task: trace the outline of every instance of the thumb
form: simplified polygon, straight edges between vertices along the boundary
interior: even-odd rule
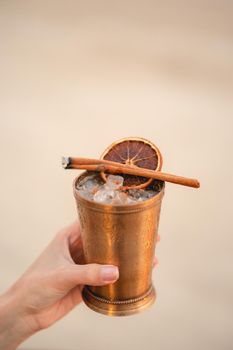
[[[83,284],[95,286],[99,286],[104,285],[115,282],[119,277],[119,271],[117,266],[111,265],[102,265],[93,263],[93,264],[78,265],[74,264],[69,267],[66,271],[63,277],[63,284],[66,284],[68,288],[72,288],[77,285],[83,285]]]

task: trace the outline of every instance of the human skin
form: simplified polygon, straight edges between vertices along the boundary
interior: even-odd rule
[[[46,248],[29,268],[25,272],[0,298],[0,350],[14,350],[21,343],[33,334],[50,326],[63,317],[83,300],[81,294],[84,284],[100,286],[115,282],[119,277],[118,267],[111,265],[89,264],[84,264],[81,236],[78,222],[76,220],[74,223],[60,230]],[[155,257],[154,266],[158,263]]]

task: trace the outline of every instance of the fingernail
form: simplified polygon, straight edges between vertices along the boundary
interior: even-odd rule
[[[101,270],[101,276],[103,281],[106,282],[115,281],[119,276],[119,272],[117,267],[115,266],[103,266]]]

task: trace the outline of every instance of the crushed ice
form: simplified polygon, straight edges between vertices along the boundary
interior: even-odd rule
[[[101,203],[106,204],[132,204],[138,202],[143,201],[152,197],[157,193],[157,191],[146,189],[132,189],[125,191],[121,190],[121,186],[123,186],[124,178],[119,175],[107,175],[107,180],[105,183],[98,174],[94,173],[85,177],[78,182],[77,188],[82,196],[90,200]]]

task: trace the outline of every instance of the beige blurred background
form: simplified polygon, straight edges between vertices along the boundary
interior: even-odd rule
[[[148,1],[22,1],[0,0],[0,7],[0,116],[1,188],[0,291],[2,292],[16,280],[47,244],[58,230],[76,217],[76,210],[72,192],[72,182],[78,171],[64,171],[61,167],[61,155],[98,157],[110,143],[122,137],[142,136],[156,143],[164,157],[164,171],[200,178],[201,184],[200,191],[167,183],[160,223],[161,242],[156,250],[160,263],[153,276],[158,295],[156,304],[144,313],[124,318],[110,318],[91,311],[84,305],[79,306],[66,317],[49,329],[35,335],[22,345],[22,349],[114,349],[157,349],[161,350],[232,349],[233,340],[232,313],[233,274],[232,263],[233,234],[232,216],[233,84],[233,5],[231,1]]]

